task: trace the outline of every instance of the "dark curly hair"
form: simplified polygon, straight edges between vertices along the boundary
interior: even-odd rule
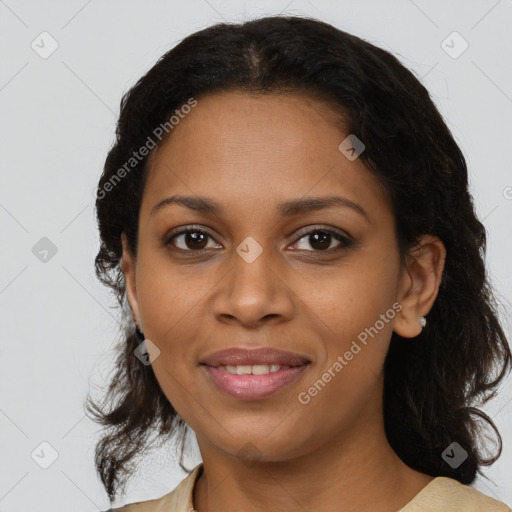
[[[498,317],[498,304],[485,269],[486,231],[476,216],[468,185],[468,174],[465,158],[424,86],[395,56],[357,37],[311,17],[271,16],[236,24],[221,23],[192,34],[168,52],[122,97],[115,141],[108,154],[97,190],[96,209],[101,241],[94,265],[98,279],[114,291],[123,315],[115,373],[100,404],[87,395],[86,411],[105,428],[95,451],[95,464],[111,503],[135,471],[134,459],[154,447],[151,432],[163,443],[177,433],[186,437],[188,427],[168,400],[157,382],[151,366],[142,364],[133,354],[140,342],[126,300],[124,277],[119,265],[122,254],[121,233],[125,231],[132,254],[137,255],[138,217],[150,154],[130,161],[137,150],[146,145],[149,136],[187,102],[212,92],[235,90],[248,93],[301,93],[329,103],[333,110],[339,112],[349,130],[366,144],[360,158],[386,188],[392,200],[399,251],[402,259],[422,234],[434,234],[445,244],[447,255],[438,295],[429,315],[428,325],[412,343],[393,333],[384,368],[384,417],[386,434],[393,449],[409,467],[432,476],[449,476],[464,484],[471,484],[482,466],[494,463],[501,454],[502,442],[498,429],[485,413],[474,407],[491,399],[511,367],[511,352]],[[440,454],[455,440],[468,452],[468,459],[456,469],[444,462]],[[481,451],[481,430],[490,425],[498,438],[498,454],[487,459]],[[184,468],[182,441],[180,465]]]

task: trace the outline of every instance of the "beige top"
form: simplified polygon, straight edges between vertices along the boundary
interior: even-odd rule
[[[489,497],[469,486],[461,484],[457,480],[445,477],[436,477],[425,487],[407,504],[397,512],[512,512],[508,506],[501,502]],[[173,491],[159,498],[130,504],[120,508],[112,509],[106,512],[193,512],[193,492],[195,483],[203,470],[203,464],[199,463],[193,470]]]

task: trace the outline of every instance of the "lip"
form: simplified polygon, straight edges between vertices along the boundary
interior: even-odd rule
[[[312,362],[304,356],[290,352],[280,350],[270,347],[265,347],[257,349],[251,349],[234,347],[213,353],[205,357],[200,363],[209,367],[227,366],[268,364],[269,365],[274,364],[284,366],[301,367]]]
[[[303,365],[279,369],[277,371],[262,375],[244,375],[232,374],[227,371],[211,366],[201,364],[201,368],[205,371],[216,386],[222,391],[228,395],[241,400],[256,400],[265,398],[273,394],[286,388],[299,378],[303,371],[307,369],[308,364],[301,364]]]

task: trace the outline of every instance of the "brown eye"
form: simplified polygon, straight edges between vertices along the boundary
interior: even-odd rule
[[[299,250],[306,250],[310,252],[334,252],[350,246],[352,242],[349,238],[336,232],[328,230],[322,230],[316,229],[303,234],[297,243],[304,239],[306,247],[299,247]],[[334,242],[338,242],[338,244],[333,247],[330,245]],[[307,248],[307,245],[313,249],[313,251]]]
[[[200,251],[207,248],[208,240],[213,238],[208,233],[198,230],[192,230],[188,229],[175,234],[166,241],[166,245],[170,243],[179,249],[185,251]]]

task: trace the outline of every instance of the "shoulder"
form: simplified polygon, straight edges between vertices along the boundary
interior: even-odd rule
[[[159,498],[128,504],[119,508],[110,509],[104,512],[190,512],[193,510],[192,501],[195,482],[202,472],[203,464],[201,463],[195,467],[189,475],[183,479],[177,487],[169,493]]]
[[[502,502],[488,496],[467,485],[462,484],[454,479],[446,477],[436,477],[405,506],[399,512],[464,512],[512,512],[510,508]]]

